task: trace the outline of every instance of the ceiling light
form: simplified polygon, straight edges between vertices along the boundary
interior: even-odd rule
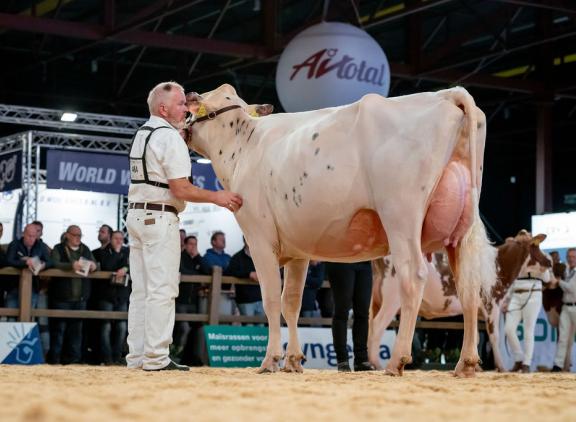
[[[77,119],[78,115],[76,113],[64,112],[61,117],[60,120],[64,122],[73,122]]]
[[[197,158],[197,163],[202,164],[211,164],[211,160],[206,158],[199,158],[198,160]]]

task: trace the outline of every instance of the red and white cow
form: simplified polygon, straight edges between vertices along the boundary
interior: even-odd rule
[[[508,291],[523,269],[531,265],[538,264],[543,272],[551,267],[551,262],[540,249],[539,244],[547,237],[543,233],[533,237],[527,230],[521,230],[514,238],[510,237],[497,250],[496,262],[498,270],[498,281],[480,303],[480,318],[485,321],[487,330],[494,354],[495,364],[498,370],[505,371],[499,348],[499,322],[503,301]],[[399,312],[401,303],[400,284],[389,258],[389,257],[373,261],[373,283],[370,330],[368,345],[370,363],[380,368],[379,349],[381,337],[392,320]],[[423,298],[418,314],[427,319],[462,315],[463,309],[457,295],[456,284],[444,253],[435,253],[428,265],[428,280],[424,289]]]
[[[401,374],[405,365],[411,361],[411,344],[417,315],[428,270],[422,254],[445,247],[455,273],[466,326],[461,357],[455,373],[462,376],[473,376],[477,361],[477,314],[481,287],[490,290],[495,280],[494,257],[478,212],[485,138],[485,117],[466,90],[459,88],[392,98],[371,94],[350,105],[300,113],[286,113],[252,119],[245,103],[228,84],[201,96],[192,92],[188,97],[190,110],[197,113],[190,126],[188,142],[195,151],[211,159],[216,174],[224,187],[242,194],[245,204],[235,215],[249,245],[260,281],[269,328],[268,348],[260,372],[273,372],[279,369],[282,353],[280,337],[280,313],[285,317],[290,332],[284,371],[302,371],[303,356],[298,338],[297,325],[304,283],[309,260],[356,262],[392,254],[402,291],[402,314],[397,343],[387,368],[389,374]],[[285,284],[282,292],[279,270],[284,265]]]

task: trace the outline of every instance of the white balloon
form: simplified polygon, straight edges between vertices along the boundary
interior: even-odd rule
[[[323,22],[304,30],[289,43],[281,55],[276,71],[276,85],[279,98],[285,110],[289,112],[304,111],[347,104],[357,101],[364,95],[370,93],[377,93],[384,96],[388,94],[390,82],[389,64],[385,54],[377,42],[363,30],[349,24],[334,22]]]

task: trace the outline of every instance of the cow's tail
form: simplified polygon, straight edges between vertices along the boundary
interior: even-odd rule
[[[472,295],[476,296],[480,293],[484,302],[489,297],[497,278],[496,267],[496,260],[497,250],[490,243],[483,223],[479,214],[479,197],[481,182],[479,175],[478,138],[478,118],[479,114],[473,98],[464,88],[459,87],[444,91],[448,93],[454,103],[464,111],[466,122],[466,130],[468,137],[469,157],[471,177],[471,193],[470,198],[472,202],[473,218],[471,226],[465,234],[457,250],[457,275],[459,279],[459,288],[461,295]]]

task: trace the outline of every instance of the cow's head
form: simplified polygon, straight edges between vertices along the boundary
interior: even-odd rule
[[[221,130],[226,129],[233,115],[235,119],[247,119],[269,115],[273,110],[273,106],[268,104],[257,104],[249,105],[238,96],[234,88],[231,85],[225,84],[212,91],[202,94],[191,92],[186,95],[187,104],[190,114],[187,120],[188,131],[187,136],[187,142],[190,148],[195,150],[204,156],[208,156],[211,148],[206,141],[206,134],[211,133],[215,130]]]

